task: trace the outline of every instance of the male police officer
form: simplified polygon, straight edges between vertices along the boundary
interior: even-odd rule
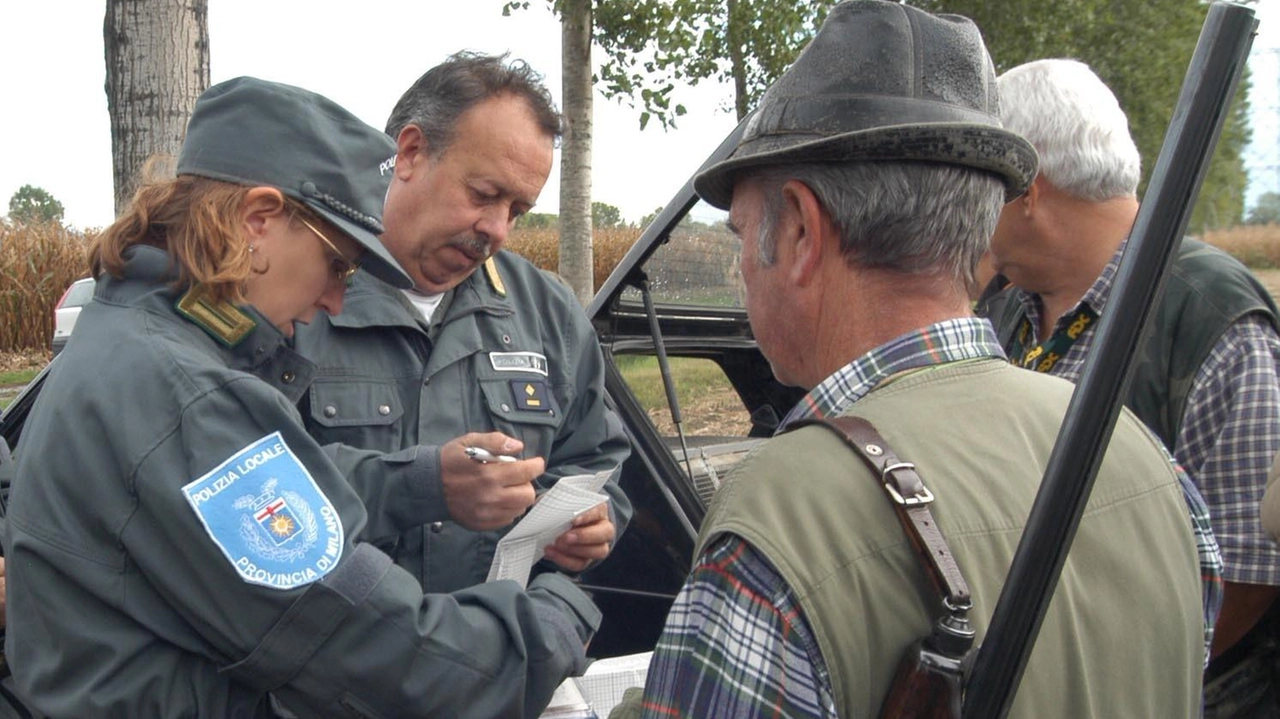
[[[972,617],[981,636],[999,594],[1072,391],[1068,383],[1009,366],[987,321],[971,317],[967,290],[1005,199],[1019,195],[1035,177],[1036,153],[1026,141],[1000,127],[993,68],[977,28],[969,20],[878,0],[855,0],[837,5],[794,66],[770,88],[732,155],[695,178],[695,188],[707,202],[730,210],[729,225],[742,240],[741,265],[753,333],[779,380],[811,390],[784,420],[784,430],[804,419],[855,414],[870,421],[902,462],[911,462],[928,489],[907,495],[929,505],[972,592]],[[644,688],[643,711],[649,717],[870,717],[880,708],[899,660],[914,640],[925,636],[941,605],[884,488],[884,482],[834,432],[805,425],[768,441],[740,464],[719,489],[700,532],[694,569],[671,610]],[[1022,717],[1192,717],[1198,715],[1205,629],[1197,552],[1178,475],[1158,444],[1129,413],[1121,416],[1010,715]],[[875,442],[868,455],[890,456]]]
[[[452,591],[484,581],[501,532],[525,511],[541,488],[563,476],[617,468],[630,451],[619,419],[604,403],[602,357],[592,328],[570,290],[517,255],[499,252],[515,220],[533,207],[550,171],[561,120],[538,76],[525,63],[504,64],[503,58],[462,52],[424,74],[398,101],[386,128],[398,146],[386,204],[384,244],[414,280],[414,290],[403,292],[363,273],[357,275],[341,316],[320,319],[298,333],[297,348],[321,366],[302,408],[310,431],[320,442],[391,453],[382,463],[414,465],[422,471],[410,482],[389,484],[352,472],[374,518],[368,532],[430,591]],[[606,487],[610,500],[547,549],[547,557],[564,569],[575,572],[604,557],[630,514],[630,505],[614,479]],[[466,457],[466,445],[520,457],[520,461],[482,464]],[[354,463],[368,454],[354,449],[342,454]]]

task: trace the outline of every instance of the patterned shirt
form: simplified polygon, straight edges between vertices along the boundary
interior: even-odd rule
[[[652,658],[641,704],[644,717],[837,717],[830,674],[795,595],[775,568],[750,545],[730,533],[703,551],[672,607]],[[838,415],[888,377],[903,371],[956,361],[1005,356],[990,324],[983,320],[964,318],[942,322],[895,339],[840,369],[812,390],[786,417],[779,429],[801,419]],[[1200,498],[1180,469],[1178,474],[1192,512],[1206,583],[1206,656],[1220,596],[1220,561]],[[1209,598],[1208,586],[1217,587],[1216,601]]]
[[[1210,510],[1213,532],[1220,546],[1224,566],[1223,580],[1245,584],[1280,585],[1280,546],[1262,529],[1259,508],[1269,469],[1280,445],[1280,338],[1262,315],[1250,314],[1229,325],[1195,375],[1172,452],[1201,493]],[[1101,274],[1074,309],[1064,314],[1053,330],[1056,334],[1083,305],[1102,315],[1110,295],[1121,256],[1126,246],[1122,244]],[[1049,373],[1076,383],[1096,334],[1096,323],[1087,328]],[[1029,293],[1020,295],[1034,334],[1039,329],[1043,306],[1038,296]]]

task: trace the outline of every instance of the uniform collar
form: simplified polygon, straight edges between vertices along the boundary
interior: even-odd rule
[[[255,321],[255,326],[234,346],[223,345],[202,328],[177,310],[176,305],[183,291],[173,289],[173,284],[178,278],[177,268],[166,251],[148,245],[134,245],[124,252],[125,265],[122,279],[103,274],[95,286],[95,298],[108,304],[135,307],[173,319],[183,330],[193,346],[205,349],[230,368],[255,374],[292,396],[296,391],[294,387],[305,387],[315,372],[314,364],[304,359],[289,348],[284,334],[250,305],[238,308]]]
[[[328,319],[336,327],[350,328],[401,327],[421,330],[423,324],[417,311],[400,291],[364,272],[358,272],[344,298],[343,312]],[[450,319],[466,314],[481,312],[508,314],[513,311],[508,297],[498,293],[480,268],[447,293],[442,302]],[[502,264],[502,253],[498,253],[498,264]]]

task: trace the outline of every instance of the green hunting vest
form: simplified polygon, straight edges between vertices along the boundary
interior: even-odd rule
[[[1137,357],[1126,405],[1171,448],[1175,446],[1190,389],[1198,371],[1214,346],[1232,323],[1251,312],[1261,314],[1280,332],[1280,312],[1270,294],[1243,264],[1221,250],[1185,237],[1169,272],[1164,292]],[[1011,349],[1013,336],[1026,314],[1024,304],[1016,299],[1005,304],[1001,316],[991,318],[1006,352]]]
[[[1122,413],[1010,715],[1040,719],[1104,717],[1198,717],[1204,645],[1200,574],[1195,543],[1179,483],[1164,453],[1130,413]],[[940,603],[879,481],[838,436],[820,427],[806,427],[770,440],[746,458],[717,492],[699,537],[698,556],[725,532],[745,539],[777,569],[795,593],[831,675],[837,709],[844,719],[876,716],[900,658],[913,641],[927,635]],[[1002,587],[1072,391],[1070,383],[994,360],[975,360],[900,375],[855,404],[852,413],[869,419],[904,461],[911,461],[936,497],[932,510],[973,593],[971,619],[981,641]]]

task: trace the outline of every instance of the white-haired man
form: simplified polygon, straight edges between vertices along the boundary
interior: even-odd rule
[[[1280,405],[1278,311],[1272,298],[1242,264],[1212,247],[1186,238],[1174,262],[1148,338],[1140,353],[1126,403],[1167,445],[1204,495],[1224,561],[1224,598],[1215,633],[1206,686],[1206,717],[1276,716],[1274,626],[1270,618],[1280,586],[1280,547],[1260,527],[1259,508],[1269,467],[1280,443]],[[1072,60],[1050,58],[1009,69],[999,80],[1004,127],[1025,136],[1040,153],[1039,173],[1026,193],[1005,207],[991,244],[996,269],[1020,289],[1020,297],[992,319],[1012,360],[1027,368],[1076,381],[1111,291],[1113,280],[1138,209],[1139,157],[1124,114],[1112,92],[1085,64]]]

